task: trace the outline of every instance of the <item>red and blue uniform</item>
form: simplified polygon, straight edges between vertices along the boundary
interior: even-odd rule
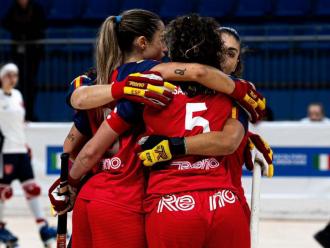
[[[100,121],[97,121],[96,113],[96,109],[91,109],[89,110],[75,110],[75,113],[73,117],[73,121],[75,125],[79,132],[86,136],[90,138],[95,134],[100,124]],[[90,77],[83,75],[85,76],[80,76],[73,80],[70,85],[67,93],[66,100],[67,104],[71,107],[73,108],[71,104],[71,97],[74,91],[78,88],[84,86],[89,86],[94,85],[95,81],[95,77],[91,76]]]
[[[73,213],[73,234],[72,247],[123,247],[123,245],[128,248],[146,247],[144,221],[144,217],[142,205],[144,197],[145,187],[145,181],[144,172],[135,150],[137,137],[142,132],[142,116],[143,106],[126,100],[121,100],[117,102],[115,110],[108,116],[106,120],[110,127],[120,135],[119,140],[119,149],[116,154],[102,161],[102,171],[90,178],[82,188],[77,198]],[[125,64],[119,67],[115,73],[117,81],[123,80],[131,73],[148,71],[160,62],[151,60],[135,62]]]

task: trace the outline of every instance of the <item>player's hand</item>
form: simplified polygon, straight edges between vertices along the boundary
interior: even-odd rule
[[[263,176],[272,177],[273,177],[274,172],[273,159],[273,152],[267,142],[262,139],[259,135],[250,132],[248,133],[249,139],[248,137],[248,142],[245,149],[244,154],[245,165],[247,169],[252,170],[253,170],[254,163],[257,162],[262,166],[262,172]]]
[[[139,158],[143,161],[144,166],[151,166],[157,163],[166,161],[171,160],[174,156],[183,155],[186,153],[186,149],[185,142],[184,138],[170,138],[163,136],[151,135],[153,136],[146,136],[141,138],[138,143],[143,151],[139,154]]]
[[[167,106],[173,97],[173,92],[176,87],[172,84],[164,81],[159,72],[146,71],[148,72],[136,73],[131,74],[122,81],[116,81],[112,82],[111,93],[114,99],[119,99],[124,98],[135,102],[142,103],[149,106],[160,109]]]
[[[69,182],[61,183],[59,178],[52,185],[49,189],[48,195],[53,209],[56,213],[56,214],[61,215],[65,213],[70,212],[73,208],[77,193],[77,188],[72,186],[67,183]]]
[[[266,114],[266,100],[260,93],[256,91],[254,85],[251,83],[247,81],[240,79],[235,79],[235,88],[233,92],[230,96],[234,98],[242,108],[246,111],[249,116],[250,122],[255,123],[263,118]]]

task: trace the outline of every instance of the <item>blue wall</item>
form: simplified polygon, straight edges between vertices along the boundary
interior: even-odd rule
[[[330,117],[330,90],[262,90],[262,92],[267,99],[267,103],[269,107],[274,111],[274,120],[298,120],[302,118],[306,117],[306,112],[308,104],[312,102],[321,102],[324,106],[326,111],[326,115]]]

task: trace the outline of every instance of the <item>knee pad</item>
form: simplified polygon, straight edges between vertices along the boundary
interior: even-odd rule
[[[10,185],[4,184],[0,184],[0,201],[5,201],[11,198],[13,194],[13,191]]]
[[[22,187],[24,191],[25,196],[27,199],[31,199],[40,195],[41,193],[41,189],[39,185],[33,180],[29,180],[22,183]]]

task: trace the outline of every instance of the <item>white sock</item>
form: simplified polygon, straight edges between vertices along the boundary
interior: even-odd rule
[[[45,225],[47,223],[45,219],[45,216],[42,210],[40,202],[40,197],[38,196],[39,197],[34,197],[30,199],[27,200],[29,207],[31,210],[36,221],[39,226]]]

